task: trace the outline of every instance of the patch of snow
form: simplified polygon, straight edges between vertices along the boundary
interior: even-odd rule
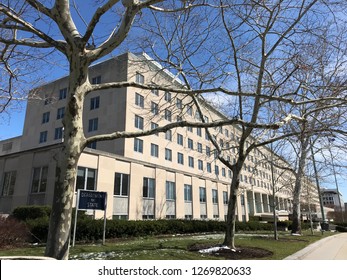
[[[199,253],[204,253],[202,254],[206,253],[208,254],[212,253],[217,252],[222,249],[229,249],[229,250],[231,249],[227,246],[215,246],[217,247],[213,247],[206,249],[199,250]],[[234,249],[231,250],[235,251]]]

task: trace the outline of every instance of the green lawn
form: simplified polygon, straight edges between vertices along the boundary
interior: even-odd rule
[[[78,244],[70,250],[70,259],[85,259],[132,260],[200,260],[219,259],[211,255],[188,251],[187,247],[193,244],[220,244],[224,235],[218,234],[208,234],[210,235],[188,236],[178,236],[154,237],[108,241],[105,246],[98,244]],[[292,254],[323,237],[326,237],[334,233],[325,232],[323,236],[320,232],[316,232],[313,236],[310,232],[306,232],[301,236],[292,236],[288,233],[281,233],[277,241],[274,240],[271,233],[253,234],[238,234],[235,240],[236,246],[245,247],[254,247],[266,249],[274,253],[273,255],[262,259],[280,260]],[[14,249],[0,250],[0,256],[43,256],[44,252],[44,247],[31,247]]]

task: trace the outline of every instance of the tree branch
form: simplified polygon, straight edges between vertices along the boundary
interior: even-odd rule
[[[267,129],[277,129],[279,128],[277,124],[257,124],[245,122],[241,120],[237,119],[227,119],[225,120],[215,121],[210,123],[196,122],[183,121],[172,123],[152,129],[144,131],[126,132],[128,131],[110,133],[110,134],[97,135],[87,138],[86,144],[96,141],[101,141],[112,140],[122,138],[131,138],[151,135],[162,132],[165,132],[171,129],[179,127],[195,127],[206,128],[223,126],[228,125],[240,125],[248,127]]]

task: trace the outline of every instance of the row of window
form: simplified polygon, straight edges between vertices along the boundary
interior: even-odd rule
[[[48,167],[46,166],[42,166],[44,167],[38,167],[33,169],[33,172],[31,184],[31,189],[30,193],[34,194],[37,193],[43,193],[46,191],[47,183],[48,171]],[[10,171],[4,173],[4,177],[1,192],[1,196],[10,196],[14,194],[14,188],[16,180],[17,175],[17,171]]]
[[[134,142],[134,151],[136,152],[143,153],[143,140],[135,137]],[[159,158],[159,146],[156,144],[151,143],[150,150],[151,148],[150,152],[151,156]],[[174,160],[173,159],[173,153],[171,149],[165,148],[165,160],[170,161]],[[184,165],[184,154],[179,152],[177,152],[177,163],[183,165]],[[192,168],[196,167],[195,166],[195,161],[194,157],[190,156],[188,156],[188,166]],[[202,171],[204,170],[204,161],[199,159],[197,161],[198,165],[198,169]],[[206,170],[208,173],[212,173],[212,164],[208,162],[206,164]],[[220,174],[218,165],[215,165],[215,166],[214,170],[216,175]],[[226,177],[226,169],[222,167],[221,172],[223,177]],[[228,175],[230,179],[231,177],[231,170],[228,170]]]
[[[101,97],[97,96],[90,99],[90,110],[94,110],[99,108],[100,104],[100,98]],[[65,107],[61,107],[57,109],[56,120],[63,119],[63,118],[65,114]],[[42,114],[42,124],[48,123],[50,120],[50,118],[51,112],[47,111]]]
[[[59,128],[55,128],[54,135],[54,140],[59,140],[63,138],[63,127],[57,127]],[[44,143],[48,141],[48,131],[41,131],[39,137],[39,143]]]
[[[68,92],[68,88],[63,88],[59,90],[58,99],[61,100],[66,99],[67,97]],[[94,84],[100,84],[101,82],[101,76],[95,76],[97,77],[93,77],[91,83]],[[48,97],[48,95],[46,95],[45,98],[45,105],[52,103],[53,100],[52,97]]]
[[[115,173],[114,191],[114,195],[119,196],[129,196],[130,176],[129,174]],[[154,199],[156,191],[156,182],[154,178],[143,177],[143,188],[142,192],[143,198],[147,198]],[[166,181],[165,186],[166,200],[176,200],[176,186],[175,182],[170,181]],[[192,202],[192,185],[184,184],[184,202]],[[206,187],[199,187],[199,198],[201,203],[206,203]],[[212,203],[218,204],[218,190],[212,188]],[[228,203],[228,197],[227,192],[223,191],[223,203],[226,204]]]
[[[98,131],[98,118],[93,118],[88,121],[88,132]],[[57,127],[59,128],[55,128],[54,136],[54,140],[62,139],[63,137],[63,127]],[[48,131],[41,131],[39,137],[39,143],[44,143],[48,141]]]
[[[89,190],[94,190],[96,185],[96,170],[91,168],[78,167],[76,183],[76,192],[78,189]],[[47,165],[42,167],[33,168],[32,184],[31,185],[31,193],[45,193],[47,186],[48,169]],[[130,178],[130,174],[115,173],[114,186],[114,195],[119,196],[129,196]],[[1,196],[8,196],[13,195],[16,178],[16,171],[4,172],[3,188],[2,186]],[[155,179],[146,177],[144,177],[142,190],[143,198],[155,198],[156,186]],[[176,200],[176,183],[171,181],[166,181],[165,187],[167,200]],[[192,186],[188,184],[184,184],[184,202],[192,202]],[[206,189],[203,187],[199,187],[199,192],[200,202],[205,203],[206,201]],[[216,189],[212,189],[212,203],[218,203],[218,192]],[[227,192],[223,192],[223,201],[226,205],[228,201]]]

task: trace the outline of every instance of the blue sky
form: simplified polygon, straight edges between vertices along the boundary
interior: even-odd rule
[[[22,134],[23,127],[24,123],[25,113],[25,105],[23,101],[23,108],[21,109],[11,110],[8,114],[8,115],[4,117],[6,119],[1,119],[0,124],[0,141],[6,139],[18,136]]]

